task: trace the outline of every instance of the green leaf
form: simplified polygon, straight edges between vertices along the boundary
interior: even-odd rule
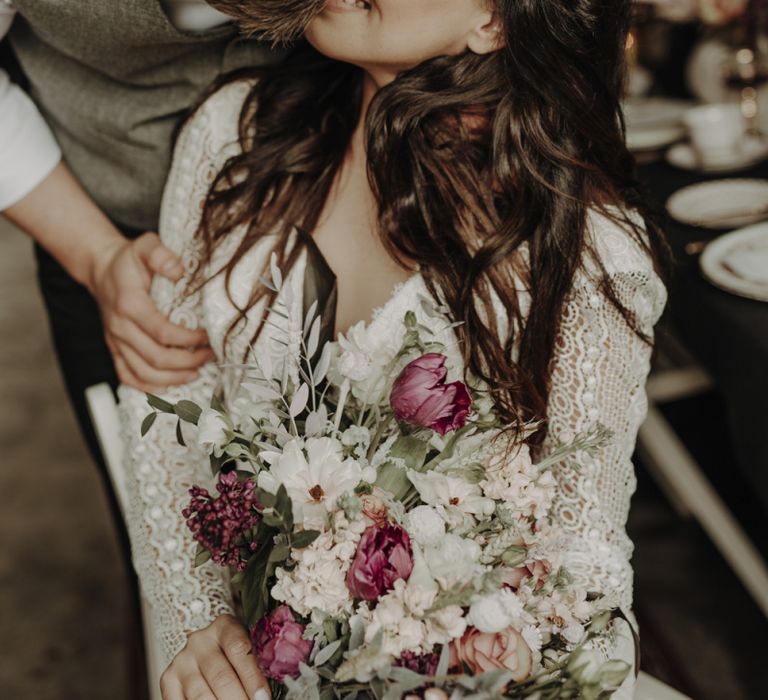
[[[423,440],[413,435],[407,435],[397,439],[392,446],[390,453],[392,457],[403,460],[408,468],[421,471],[425,460],[428,448],[428,444]]]
[[[208,550],[203,549],[199,547],[196,555],[194,564],[196,568],[197,567],[201,566],[210,560],[212,555]]]
[[[188,400],[181,400],[173,408],[174,413],[183,421],[197,425],[201,414],[203,410],[195,403]]]
[[[227,413],[226,408],[223,404],[220,398],[215,394],[211,398],[210,407],[220,413],[225,414]]]
[[[256,497],[259,503],[265,508],[274,508],[276,501],[276,496],[263,489],[257,488],[256,491]]]
[[[264,523],[271,527],[276,529],[283,530],[284,528],[284,522],[281,516],[275,512],[270,513],[264,513],[262,517]]]
[[[149,431],[155,422],[157,418],[158,414],[157,412],[152,412],[145,417],[141,425],[141,436],[144,437]]]
[[[273,547],[268,559],[268,563],[277,563],[286,561],[290,555],[291,551],[290,545],[286,544],[280,544]]]
[[[186,447],[186,444],[183,435],[181,425],[181,419],[178,419],[176,426],[176,437],[179,444]]]
[[[268,600],[268,585],[267,576],[270,552],[272,548],[265,542],[247,564],[243,577],[241,592],[244,617],[249,626],[253,626],[262,618],[266,611]]]
[[[506,565],[510,567],[515,567],[524,563],[528,555],[528,551],[526,547],[517,545],[513,545],[503,552],[501,556],[501,561]]]
[[[152,394],[146,394],[149,405],[153,408],[164,413],[174,413],[174,408],[172,404]]]
[[[290,534],[293,530],[294,522],[292,503],[284,485],[281,484],[277,492],[276,497],[275,512],[279,514],[283,522],[283,531]]]
[[[307,547],[313,543],[321,534],[319,531],[313,530],[304,530],[291,536],[291,544],[294,549],[302,549]]]

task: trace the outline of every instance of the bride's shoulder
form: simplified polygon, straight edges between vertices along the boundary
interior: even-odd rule
[[[621,209],[617,207],[608,207],[603,210],[593,209],[588,212],[587,231],[591,254],[584,257],[582,268],[575,281],[575,287],[591,290],[592,296],[603,287],[602,280],[607,276],[618,299],[646,325],[652,326],[660,315],[666,302],[667,292],[650,249],[647,229],[644,219],[637,211]]]
[[[224,84],[212,93],[195,111],[187,120],[180,132],[175,151],[175,160],[193,154],[208,156],[215,160],[218,154],[226,152],[228,157],[234,150],[239,149],[239,124],[243,106],[253,86],[253,81],[243,79]]]
[[[584,262],[587,272],[594,272],[592,267],[599,264],[607,275],[615,275],[626,273],[651,273],[654,269],[654,263],[648,248],[648,238],[645,220],[636,210],[626,210],[611,206],[604,209],[589,209],[587,220],[587,238],[594,255],[586,258]]]
[[[228,159],[240,153],[239,130],[240,115],[246,99],[253,85],[252,81],[240,80],[225,84],[209,96],[183,124],[174,148],[174,155],[162,202],[160,221],[160,233],[165,243],[175,249],[181,246],[182,242],[192,238],[198,225],[202,207],[214,178],[221,170]]]

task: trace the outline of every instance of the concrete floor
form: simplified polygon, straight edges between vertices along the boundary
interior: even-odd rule
[[[124,655],[126,595],[122,566],[97,474],[84,448],[68,406],[49,340],[46,320],[36,287],[31,244],[0,219],[0,699],[5,700],[127,700]]]
[[[0,700],[128,700],[125,654],[127,595],[124,572],[99,480],[82,444],[66,400],[49,341],[46,320],[36,288],[30,243],[0,219]],[[629,529],[636,543],[636,606],[643,633],[644,668],[699,700],[756,700],[768,697],[768,675],[762,670],[768,650],[768,625],[696,524],[679,521],[651,482],[641,471],[640,488],[634,502]],[[696,424],[700,434],[719,434]]]

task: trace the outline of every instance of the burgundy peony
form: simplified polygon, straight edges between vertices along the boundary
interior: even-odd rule
[[[460,428],[465,424],[470,411],[472,400],[465,384],[460,381],[445,384],[447,371],[445,367],[446,357],[438,353],[428,353],[409,363],[398,376],[393,385],[390,401],[397,419],[416,426],[430,428],[441,435]]]
[[[403,527],[392,524],[386,524],[379,526],[371,526],[364,531],[347,577],[347,587],[355,598],[372,601],[377,599],[386,592],[393,589],[395,581],[399,579],[407,580],[413,568],[412,550],[409,536]]]
[[[313,642],[303,638],[305,626],[296,621],[290,607],[282,605],[260,620],[252,631],[253,652],[263,673],[268,677],[282,683],[285,677],[297,678],[300,674],[300,663],[306,663],[313,648]]]
[[[221,474],[217,483],[218,497],[213,497],[206,489],[196,486],[190,489],[191,501],[189,505],[182,513],[195,540],[212,555],[212,560],[219,565],[232,567],[242,572],[246,566],[249,553],[254,552],[257,544],[244,542],[243,535],[259,523],[259,516],[255,509],[258,505],[255,495],[255,483],[249,480],[241,482],[235,472]]]

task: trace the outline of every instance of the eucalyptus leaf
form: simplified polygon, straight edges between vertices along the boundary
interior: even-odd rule
[[[154,424],[157,418],[158,414],[157,412],[152,412],[145,417],[141,425],[140,433],[142,437],[146,436],[146,435]]]
[[[317,317],[312,325],[307,343],[307,357],[312,358],[318,349],[322,318]]]
[[[183,435],[181,423],[181,419],[179,419],[176,424],[176,434],[177,442],[182,446],[186,447],[186,443]]]
[[[291,536],[291,544],[294,549],[302,549],[309,546],[319,537],[321,533],[315,530],[304,530]]]
[[[321,666],[330,660],[342,644],[342,640],[338,640],[333,642],[332,642],[319,651],[314,661],[314,666]]]
[[[198,423],[202,410],[196,403],[188,400],[180,400],[173,408],[175,414],[182,420],[196,425]]]
[[[294,418],[303,412],[307,405],[309,397],[309,387],[307,383],[302,383],[292,399],[289,410],[289,414],[291,418]]]
[[[210,560],[212,556],[210,551],[203,549],[199,548],[197,553],[195,557],[194,566],[197,567],[201,566]]]
[[[325,378],[330,367],[333,347],[330,343],[326,343],[323,347],[319,358],[313,372],[313,377],[315,386],[319,385]]]
[[[174,409],[173,404],[170,403],[153,394],[146,394],[148,403],[151,407],[156,409],[164,413],[174,413]]]
[[[303,333],[306,337],[309,332],[311,324],[315,318],[318,306],[318,299],[312,300],[312,302],[306,312],[304,322],[303,329]]]

